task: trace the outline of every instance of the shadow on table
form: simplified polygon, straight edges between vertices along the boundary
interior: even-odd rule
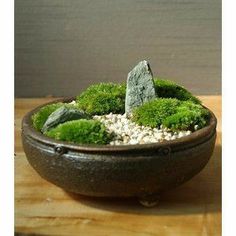
[[[109,211],[114,211],[124,213],[136,214],[171,215],[198,214],[209,212],[221,212],[221,158],[222,150],[221,145],[216,145],[213,155],[204,170],[187,182],[181,186],[162,194],[159,205],[152,208],[146,208],[138,203],[137,199],[131,198],[95,198],[82,196],[67,192],[68,195],[81,203],[92,207]]]

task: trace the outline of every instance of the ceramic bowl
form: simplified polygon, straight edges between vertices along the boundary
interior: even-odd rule
[[[185,137],[170,141],[166,141],[159,143],[132,145],[113,146],[107,145],[81,145],[55,140],[45,136],[34,129],[32,125],[31,116],[39,110],[42,106],[41,105],[24,116],[22,123],[22,140],[25,153],[30,164],[41,177],[62,188],[67,191],[88,196],[105,197],[137,197],[142,204],[149,206],[155,205],[161,193],[180,185],[190,179],[202,170],[209,160],[213,152],[216,138],[216,118],[212,112],[209,125]],[[74,98],[57,100],[43,105],[59,102],[70,102]]]

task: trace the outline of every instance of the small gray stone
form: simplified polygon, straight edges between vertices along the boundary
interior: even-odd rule
[[[88,115],[83,112],[79,110],[74,108],[70,108],[65,106],[62,106],[52,113],[50,115],[44,124],[41,131],[44,133],[45,132],[58,125],[67,121],[75,120],[80,119],[87,119],[88,117]]]
[[[144,60],[144,61],[139,62],[133,69],[133,70],[129,72],[127,79],[126,99],[125,104],[125,111],[126,113],[130,113],[133,109],[134,108],[139,106],[146,102],[147,102],[155,98],[156,98],[155,88],[153,78],[152,72],[150,68],[150,66],[148,62]]]

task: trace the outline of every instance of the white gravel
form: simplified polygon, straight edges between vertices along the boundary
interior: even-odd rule
[[[110,143],[110,145],[115,145],[138,144],[142,144],[151,143],[162,142],[166,140],[172,140],[186,136],[192,133],[190,130],[186,131],[172,132],[166,128],[161,127],[159,128],[152,128],[138,125],[130,120],[125,114],[121,115],[122,114],[114,114],[110,113],[110,114],[99,116],[97,115],[93,116],[93,119],[101,121],[106,127],[108,132],[114,134],[114,138]]]
[[[75,105],[76,103],[76,101],[74,100],[72,101],[68,104]]]

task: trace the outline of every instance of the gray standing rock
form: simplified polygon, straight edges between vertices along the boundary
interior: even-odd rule
[[[126,97],[125,106],[125,111],[126,113],[130,113],[134,108],[139,106],[146,102],[147,102],[155,98],[156,98],[155,88],[154,84],[152,71],[151,71],[149,63],[145,60],[140,62],[133,68],[133,70],[129,72],[127,79]]]
[[[64,106],[63,106],[59,108],[52,113],[50,115],[44,124],[41,131],[44,133],[52,128],[53,128],[59,124],[63,123],[67,121],[75,120],[80,119],[87,119],[88,117],[88,115],[81,111],[75,108],[68,107]]]

